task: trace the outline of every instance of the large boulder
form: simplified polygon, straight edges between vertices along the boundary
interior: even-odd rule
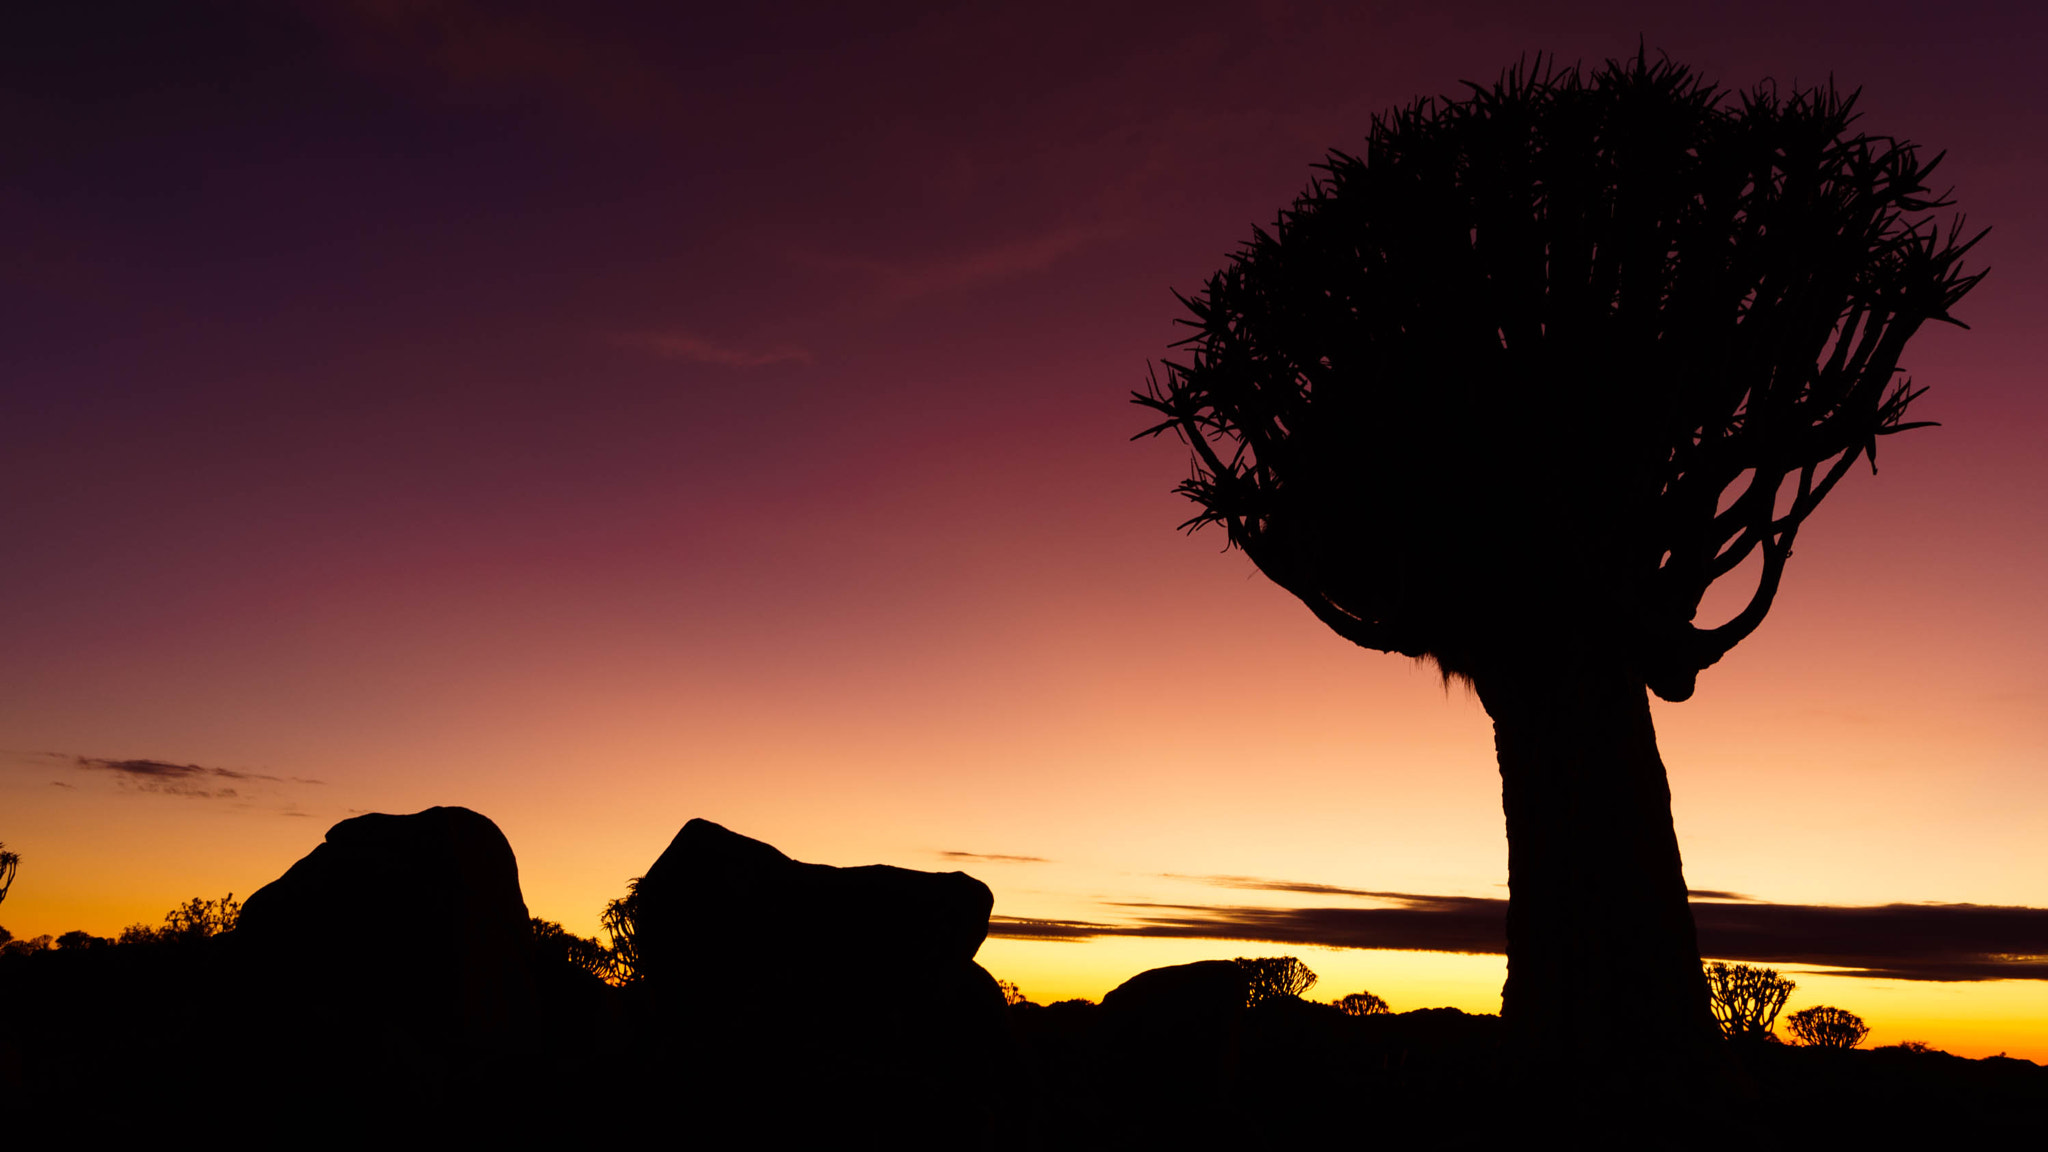
[[[512,848],[493,821],[464,807],[436,807],[408,815],[369,814],[342,821],[328,831],[325,842],[245,901],[233,942],[240,957],[293,1009],[329,1029],[450,1037],[485,1046],[519,1028],[531,1010],[533,993],[531,929]]]
[[[1250,983],[1248,972],[1232,960],[1210,960],[1149,970],[1134,976],[1104,996],[1097,1036],[1098,1067],[1105,1083],[1115,1083],[1126,1099],[1147,1101],[1145,1108],[1124,1111],[1111,1126],[1121,1140],[1152,1142],[1157,1146],[1207,1147],[1238,1144],[1247,1138],[1243,1116],[1234,1109]]]
[[[695,1085],[698,1108],[776,1127],[778,1139],[867,1134],[899,1147],[986,1146],[997,1140],[999,1101],[1014,1085],[1015,1062],[1001,991],[973,959],[985,937],[993,896],[984,884],[962,873],[929,873],[881,865],[844,868],[797,862],[772,847],[700,818],[689,822],[637,885],[636,938],[643,1004],[662,1038],[650,1055],[675,1085]]]
[[[639,883],[637,934],[641,971],[652,980],[688,980],[707,975],[728,976],[735,949],[744,951],[753,964],[793,971],[814,967],[822,950],[840,963],[875,969],[883,974],[971,962],[986,937],[993,897],[986,885],[962,872],[930,873],[883,865],[844,868],[797,862],[771,846],[700,818],[689,821]]]

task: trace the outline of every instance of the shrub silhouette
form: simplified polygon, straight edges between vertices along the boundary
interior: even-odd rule
[[[612,980],[615,964],[611,951],[598,941],[578,936],[565,930],[559,923],[536,917],[530,919],[536,958],[544,965],[560,965],[581,970],[608,982]]]
[[[1796,986],[1795,982],[1770,969],[1716,962],[1705,967],[1712,1011],[1724,1034],[1732,1039],[1771,1037],[1775,1019]]]
[[[1191,353],[1133,396],[1191,448],[1193,474],[1176,488],[1199,508],[1183,528],[1213,526],[1336,634],[1365,647],[1434,661],[1445,677],[1469,681],[1494,723],[1511,856],[1504,1016],[1524,1048],[1564,1046],[1636,1074],[1653,1053],[1704,1052],[1714,1033],[1646,689],[1675,702],[1692,696],[1697,675],[1758,628],[1771,606],[1802,523],[1884,436],[1904,430],[1916,390],[1897,368],[1906,343],[1925,321],[1951,321],[1950,310],[1982,277],[1960,270],[1972,242],[1927,216],[1950,203],[1927,189],[1936,162],[1903,141],[1851,131],[1855,98],[1833,90],[1723,92],[1680,65],[1637,59],[1597,70],[1518,67],[1461,99],[1423,100],[1374,119],[1362,155],[1332,152],[1307,190],[1188,298]],[[1754,570],[1746,605],[1716,628],[1694,623],[1710,584]]]
[[[211,900],[195,897],[168,912],[161,927],[133,924],[123,929],[117,939],[117,943],[124,946],[191,943],[234,931],[239,919],[241,906],[231,893],[219,900]]]
[[[1233,960],[1248,976],[1248,1007],[1275,1000],[1297,998],[1315,984],[1319,977],[1294,957],[1240,958]]]
[[[1869,1030],[1861,1018],[1845,1010],[1829,1006],[1815,1006],[1792,1013],[1787,1018],[1788,1027],[1801,1046],[1847,1049],[1854,1048],[1864,1040]]]
[[[0,957],[23,957],[50,949],[54,942],[51,936],[47,934],[27,939],[10,938],[4,944],[0,944]]]
[[[1009,981],[998,979],[996,982],[1004,998],[1005,1005],[1012,1007],[1022,1004],[1029,1003],[1028,999],[1021,991],[1018,985]]]
[[[1390,1014],[1390,1009],[1386,1001],[1370,992],[1360,991],[1345,996],[1332,1003],[1346,1015],[1360,1016]]]
[[[641,976],[636,937],[637,919],[639,912],[639,887],[644,877],[637,877],[628,881],[627,895],[608,902],[601,915],[601,921],[610,939],[611,970],[607,980],[621,986],[637,982]]]

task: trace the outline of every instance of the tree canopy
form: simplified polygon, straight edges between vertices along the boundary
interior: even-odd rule
[[[1491,658],[1572,634],[1614,649],[1665,699],[1688,698],[1698,673],[1755,630],[1772,604],[1801,523],[1883,436],[1923,425],[1905,418],[1920,390],[1898,372],[1900,351],[1924,321],[1942,321],[1984,273],[1964,273],[1961,218],[1942,228],[1929,213],[1950,203],[1928,185],[1937,162],[1903,140],[1854,132],[1856,96],[1833,89],[1724,91],[1679,65],[1637,58],[1590,73],[1537,61],[1459,99],[1424,99],[1374,120],[1362,154],[1331,152],[1311,186],[1191,297],[1189,351],[1135,397],[1193,449],[1193,474],[1177,488],[1200,509],[1183,527],[1215,526],[1338,634],[1367,647],[1437,660],[1446,673],[1468,675]],[[1693,624],[1709,585],[1759,557],[1747,606],[1715,628]]]

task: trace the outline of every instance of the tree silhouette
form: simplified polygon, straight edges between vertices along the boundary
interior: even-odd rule
[[[1797,984],[1774,970],[1714,962],[1705,969],[1712,1011],[1724,1034],[1733,1039],[1770,1037],[1774,1021]]]
[[[1847,1049],[1857,1047],[1870,1031],[1861,1018],[1845,1010],[1829,1006],[1815,1006],[1792,1013],[1787,1018],[1788,1027],[1799,1043],[1806,1046]]]
[[[612,952],[598,941],[568,932],[560,923],[530,916],[529,923],[532,932],[535,957],[543,964],[577,969],[609,982],[613,981],[616,965]]]
[[[1960,220],[1944,231],[1924,216],[1948,203],[1925,186],[1934,164],[1905,142],[1850,132],[1854,99],[1833,90],[1722,92],[1681,66],[1638,59],[1593,71],[1520,66],[1460,99],[1424,100],[1374,119],[1362,156],[1332,152],[1309,188],[1190,297],[1186,361],[1166,363],[1136,398],[1191,447],[1193,474],[1177,488],[1200,508],[1184,528],[1217,525],[1266,575],[1346,640],[1436,663],[1443,675],[1470,683],[1494,723],[1510,849],[1509,966],[1502,1011],[1523,1048],[1704,1054],[1714,1031],[1645,687],[1674,702],[1691,696],[1697,674],[1755,630],[1772,604],[1801,524],[1882,436],[1918,426],[1903,419],[1918,391],[1896,373],[1901,349],[1924,321],[1941,320],[1983,274],[1963,274]],[[1709,585],[1740,570],[1755,572],[1746,606],[1715,628],[1693,622]]]
[[[164,932],[174,938],[186,940],[203,939],[234,930],[238,922],[241,905],[230,894],[219,900],[207,900],[196,897],[168,912]]]
[[[4,842],[0,842],[0,902],[3,902],[14,880],[19,864],[19,854],[6,849]]]
[[[601,921],[610,939],[611,969],[608,978],[611,983],[622,986],[636,982],[640,977],[636,930],[639,907],[639,886],[644,877],[636,877],[628,881],[628,894],[608,902],[601,915]]]
[[[1369,992],[1361,991],[1344,996],[1332,1004],[1346,1015],[1359,1016],[1390,1014],[1390,1008],[1385,1000]]]
[[[1317,982],[1318,977],[1299,960],[1291,957],[1249,958],[1239,957],[1234,961],[1248,976],[1248,1007],[1279,999],[1297,998]]]

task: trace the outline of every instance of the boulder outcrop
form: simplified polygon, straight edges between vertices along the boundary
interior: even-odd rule
[[[701,1088],[700,1105],[717,1112],[754,1116],[781,1137],[867,1131],[901,1147],[987,1146],[993,1138],[998,1103],[1010,1088],[1015,1062],[1001,992],[973,958],[986,936],[992,896],[986,885],[962,873],[928,873],[882,865],[842,868],[795,861],[772,847],[701,819],[689,821],[638,885],[636,928],[642,998],[667,1039],[660,1045],[674,1074]]]

